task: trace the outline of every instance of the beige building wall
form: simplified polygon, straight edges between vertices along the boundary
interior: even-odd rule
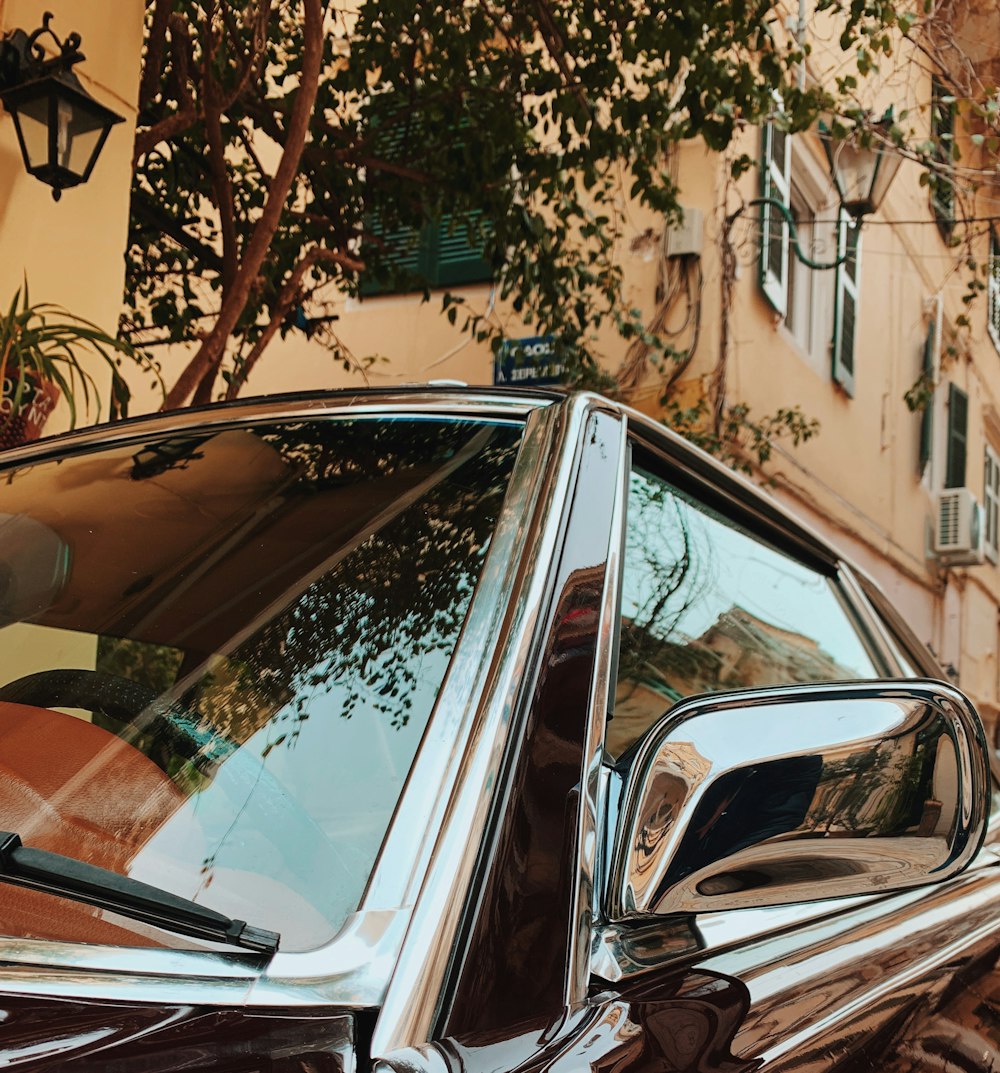
[[[5,311],[26,277],[33,302],[56,304],[114,334],[121,313],[133,141],[140,69],[144,4],[141,0],[114,0],[114,4],[69,0],[0,0],[0,30],[6,34],[18,27],[29,34],[41,24],[43,12],[53,11],[52,28],[61,39],[73,31],[80,33],[85,60],[74,69],[90,94],[126,119],[112,129],[89,182],[64,192],[60,202],[53,201],[50,188],[25,173],[11,115],[0,109],[0,306]],[[102,416],[107,417],[109,374],[97,362],[92,364],[101,392]],[[45,432],[56,431],[68,423],[68,409],[62,404],[50,420]],[[97,420],[93,409],[79,418],[82,424]]]

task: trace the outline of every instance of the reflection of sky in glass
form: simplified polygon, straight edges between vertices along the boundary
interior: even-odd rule
[[[840,664],[867,678],[876,674],[872,662],[827,579],[690,504],[656,480],[636,471],[631,476],[629,530],[622,609],[624,617],[646,623],[667,575],[683,557],[686,532],[690,561],[677,590],[670,599],[668,613],[659,615],[653,633],[677,641],[699,637],[735,605],[772,626],[813,639]]]
[[[282,948],[293,949],[315,945],[316,934],[331,934],[359,903],[425,725],[425,717],[401,725],[365,714],[378,697],[358,696],[357,682],[319,685],[303,701],[304,720],[296,718],[297,696],[220,765],[211,782],[185,802],[152,838],[132,864],[130,875],[163,884],[169,874],[171,890],[232,916],[265,926],[277,915],[273,898],[281,899]],[[429,713],[451,654],[443,647],[414,656],[415,683],[410,695],[416,713]],[[200,877],[190,866],[195,857],[210,863]],[[387,666],[399,663],[399,652],[386,652],[381,659]],[[361,701],[355,717],[342,717],[352,699]],[[251,884],[240,883],[239,876],[253,877]]]

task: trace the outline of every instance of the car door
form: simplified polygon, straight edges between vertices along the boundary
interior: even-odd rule
[[[902,671],[841,580],[836,556],[727,472],[648,425],[637,422],[630,435],[615,417],[595,411],[581,429],[578,469],[536,664],[493,817],[429,1033],[403,1050],[387,1048],[379,1026],[372,1047],[380,1067],[504,1073],[515,1070],[684,1071],[803,1070],[832,1073],[886,1068],[924,1054],[957,990],[989,987],[1000,938],[1000,878],[989,854],[952,881],[895,894],[659,920],[641,928],[631,965],[615,964],[601,917],[603,865],[599,846],[614,802],[615,763],[670,705],[689,693],[801,682],[898,676]],[[980,1001],[963,1043],[970,1054],[979,1045],[985,1070],[995,1055]]]

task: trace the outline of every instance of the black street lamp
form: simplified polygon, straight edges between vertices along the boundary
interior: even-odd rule
[[[88,180],[112,127],[124,118],[101,104],[88,93],[71,68],[86,57],[79,50],[82,38],[74,31],[62,42],[49,27],[52,12],[45,12],[41,26],[30,35],[19,29],[0,42],[0,100],[12,116],[26,170],[36,178],[52,187],[53,198],[58,201],[64,189],[84,183]],[[48,59],[39,39],[46,34],[50,35],[58,50],[57,55]]]
[[[797,258],[809,268],[820,270],[834,269],[845,263],[856,251],[856,236],[864,217],[877,211],[902,161],[902,157],[883,144],[872,144],[870,136],[866,137],[856,130],[844,138],[838,137],[821,121],[819,131],[829,165],[831,179],[837,191],[841,206],[854,221],[843,253],[833,262],[817,262],[806,255],[799,245],[795,220],[789,206],[774,198],[759,197],[748,202],[732,219],[751,206],[767,206],[776,210],[787,223],[792,248]],[[875,132],[886,135],[892,123],[891,107],[881,119],[871,125]]]
[[[860,224],[862,218],[877,211],[902,161],[902,155],[892,151],[884,144],[871,144],[870,137],[864,138],[857,129],[845,138],[837,138],[824,123],[820,123],[819,132],[830,169],[830,173],[845,211]],[[872,125],[873,130],[884,137],[892,126],[892,108],[881,119]]]

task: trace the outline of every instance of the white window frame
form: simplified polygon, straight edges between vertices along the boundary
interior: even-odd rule
[[[1000,562],[1000,457],[991,445],[987,444],[984,450],[984,475],[983,504],[985,527],[985,550],[987,558],[995,563]]]
[[[783,319],[785,328],[812,368],[824,378],[830,375],[831,341],[836,313],[836,270],[810,268],[798,260],[791,248],[791,234],[788,222],[775,210],[764,204],[760,221],[760,247],[758,253],[758,276],[761,289],[768,302]],[[832,262],[841,243],[835,197],[827,174],[799,136],[784,135],[784,160],[777,160],[774,150],[775,135],[782,133],[773,121],[762,127],[761,195],[780,201],[791,212],[794,204],[805,220],[798,234],[799,244],[806,254],[818,262]],[[771,263],[771,239],[778,237],[779,222],[781,244],[780,275]],[[796,308],[790,308],[789,301],[793,290]]]

